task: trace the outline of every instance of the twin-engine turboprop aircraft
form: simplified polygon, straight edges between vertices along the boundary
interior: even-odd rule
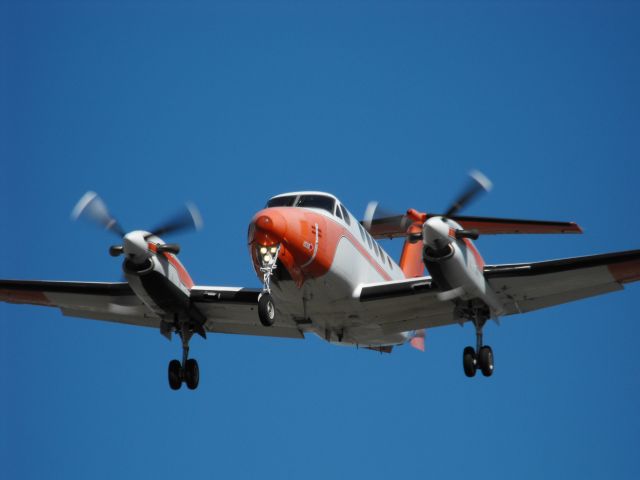
[[[189,358],[189,342],[194,333],[206,338],[206,332],[304,338],[305,333],[314,333],[332,343],[357,346],[384,352],[407,342],[423,350],[425,329],[470,321],[476,328],[476,346],[463,349],[463,371],[471,378],[478,369],[487,377],[494,372],[493,350],[483,343],[483,327],[487,321],[622,289],[624,284],[640,280],[640,250],[532,263],[487,265],[472,242],[480,235],[527,233],[581,233],[580,227],[573,223],[458,216],[458,212],[481,191],[490,189],[490,183],[480,172],[472,173],[472,184],[443,215],[427,214],[411,209],[404,215],[381,217],[372,204],[362,222],[356,220],[335,196],[320,192],[296,192],[276,195],[251,219],[248,235],[248,248],[263,289],[195,285],[178,258],[179,245],[166,243],[159,237],[202,224],[197,210],[190,205],[181,216],[154,230],[124,232],[96,193],[88,192],[75,207],[73,216],[90,218],[121,237],[122,242],[109,248],[112,256],[124,256],[123,267],[126,283],[0,280],[0,301],[58,307],[64,315],[153,327],[169,338],[174,331],[182,340],[182,359],[169,362],[168,377],[171,389],[179,389],[182,383],[195,390],[200,380],[197,360]],[[376,239],[406,238],[398,264],[381,248]]]

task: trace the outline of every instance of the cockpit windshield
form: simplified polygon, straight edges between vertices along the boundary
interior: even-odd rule
[[[290,207],[294,206],[294,203],[297,197],[298,196],[292,195],[290,196],[281,196],[270,199],[267,203],[266,208],[279,207]]]
[[[333,214],[335,205],[335,199],[329,196],[318,194],[302,194],[298,195],[287,195],[275,197],[271,199],[267,202],[266,208],[279,207],[290,207],[313,208],[317,208],[325,210]]]
[[[335,201],[333,198],[321,195],[301,195],[298,199],[295,205],[296,207],[311,208],[318,208],[323,209],[333,214]]]

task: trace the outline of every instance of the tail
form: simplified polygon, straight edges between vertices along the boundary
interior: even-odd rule
[[[399,264],[406,278],[420,277],[424,275],[424,265],[422,255],[423,243],[421,240],[410,242],[411,236],[407,236],[405,240]],[[408,234],[417,233],[421,233],[421,227],[419,222],[414,222],[407,231]]]
[[[410,345],[414,348],[423,352],[425,351],[425,330],[423,329],[415,332],[415,334],[411,340],[410,341]]]

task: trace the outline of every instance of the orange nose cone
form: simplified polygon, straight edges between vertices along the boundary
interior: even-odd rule
[[[256,217],[254,223],[256,228],[255,239],[260,243],[264,245],[276,243],[280,243],[286,234],[287,226],[285,218],[280,214],[274,211],[264,211],[259,213]]]

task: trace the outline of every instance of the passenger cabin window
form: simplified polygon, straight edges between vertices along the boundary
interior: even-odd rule
[[[266,208],[279,207],[293,207],[296,197],[295,195],[293,196],[283,196],[277,197],[270,199],[267,203]]]
[[[340,208],[342,212],[345,221],[350,227],[351,223],[350,215],[349,213],[343,205],[339,205]]]
[[[362,239],[363,243],[366,243],[365,234],[365,233],[364,229],[360,223],[358,223],[358,225]]]
[[[295,205],[296,207],[311,208],[316,208],[323,209],[333,214],[335,201],[333,198],[325,196],[319,195],[301,195]]]
[[[367,233],[366,238],[367,236],[367,241],[370,249],[373,249],[373,245],[371,236],[366,232]]]

